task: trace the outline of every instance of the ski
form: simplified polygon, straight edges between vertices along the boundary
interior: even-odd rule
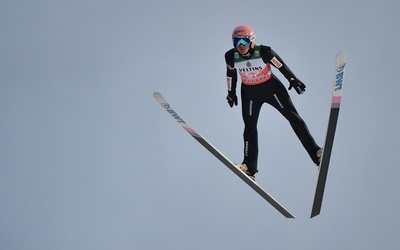
[[[188,133],[202,145],[219,160],[239,177],[268,202],[277,210],[283,215],[287,218],[295,218],[292,214],[279,203],[270,195],[263,189],[252,179],[246,174],[236,167],[236,165],[225,156],[194,129],[176,112],[164,98],[160,93],[156,92],[153,95],[157,101]]]
[[[324,192],[326,183],[329,166],[333,145],[334,139],[338,118],[341,102],[346,63],[346,56],[345,52],[339,52],[336,56],[336,68],[333,89],[332,99],[327,131],[323,151],[322,159],[320,164],[318,177],[311,214],[311,218],[312,218],[320,214]]]

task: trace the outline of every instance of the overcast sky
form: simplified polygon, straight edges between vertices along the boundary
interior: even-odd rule
[[[399,249],[400,204],[399,159],[400,126],[398,97],[400,90],[398,72],[400,51],[399,0],[279,1],[198,1],[56,0],[18,1],[2,0],[0,7],[0,250],[101,249],[173,249],[177,250],[238,249]],[[318,172],[287,122],[277,111],[266,104],[262,109],[259,122],[259,174],[256,181],[297,217],[293,220],[286,219],[177,125],[153,99],[153,91],[160,91],[179,114],[235,163],[242,160],[242,123],[240,106],[231,109],[226,102],[226,87],[224,53],[231,48],[231,31],[240,24],[248,24],[255,30],[257,43],[271,46],[307,86],[305,94],[300,96],[290,90],[292,100],[318,143],[323,145],[330,105],[336,53],[342,50],[347,52],[347,67],[341,110],[321,215],[309,220]],[[276,74],[287,87],[289,82],[275,69]]]

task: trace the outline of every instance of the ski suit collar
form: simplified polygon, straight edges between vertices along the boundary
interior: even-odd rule
[[[239,53],[237,49],[235,47],[235,51],[238,52],[239,55],[243,58],[247,59],[251,58],[254,53],[254,48],[250,48],[248,52],[247,53],[243,55]]]

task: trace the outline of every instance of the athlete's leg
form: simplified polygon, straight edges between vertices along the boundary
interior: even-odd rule
[[[317,152],[320,148],[316,143],[309,130],[305,122],[298,113],[294,106],[290,97],[286,89],[283,85],[279,80],[273,78],[269,81],[271,84],[271,95],[269,95],[268,102],[270,104],[278,110],[289,122],[295,133],[310,156],[314,163],[318,164]]]
[[[241,89],[242,111],[242,115],[245,126],[243,135],[244,143],[244,156],[243,163],[247,165],[248,168],[251,175],[253,175],[257,172],[258,152],[258,135],[257,126],[260,110],[263,103],[261,99],[259,87],[258,85],[252,86],[242,85]]]

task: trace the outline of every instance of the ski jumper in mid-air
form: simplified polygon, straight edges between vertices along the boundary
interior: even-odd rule
[[[285,78],[289,81],[290,85],[289,90],[293,88],[299,94],[303,94],[306,87],[294,74],[284,62],[277,53],[267,46],[255,44],[255,35],[253,30],[248,26],[242,25],[235,28],[232,34],[233,48],[225,53],[225,58],[227,70],[227,80],[228,92],[227,99],[230,107],[237,106],[238,100],[236,93],[237,79],[237,73],[241,76],[241,83],[242,115],[244,123],[244,131],[243,135],[244,143],[244,158],[242,164],[237,165],[240,169],[254,179],[258,171],[257,165],[258,157],[258,140],[257,125],[260,111],[263,104],[268,103],[280,112],[289,122],[295,133],[308,153],[314,163],[319,165],[320,159],[322,155],[322,149],[318,146],[310,133],[306,124],[296,110],[286,89],[282,83],[272,72],[271,65],[279,70]]]

